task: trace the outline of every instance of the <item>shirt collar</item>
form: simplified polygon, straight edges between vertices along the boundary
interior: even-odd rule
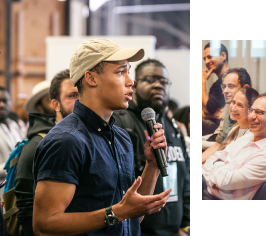
[[[115,119],[112,114],[111,118],[110,116],[109,124],[97,114],[92,110],[81,103],[80,104],[79,100],[76,100],[74,105],[73,112],[74,113],[76,114],[84,120],[84,122],[95,128],[95,129],[99,131],[99,129],[102,130],[108,128],[112,129]]]
[[[265,147],[266,147],[266,138],[259,140],[260,141],[253,142],[254,136],[255,135],[251,132],[243,136],[246,136],[249,140],[249,142],[255,144],[261,149]]]

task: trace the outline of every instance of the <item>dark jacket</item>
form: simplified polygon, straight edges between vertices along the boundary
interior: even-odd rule
[[[19,160],[16,170],[15,187],[15,194],[17,198],[17,206],[19,210],[17,214],[18,219],[21,224],[23,228],[23,233],[25,236],[29,236],[33,235],[32,226],[33,199],[33,176],[32,171],[33,161],[36,149],[38,145],[42,138],[38,133],[46,134],[52,129],[55,124],[55,116],[47,115],[36,113],[29,113],[29,127],[27,135],[29,141],[22,149]]]
[[[210,89],[209,94],[209,99],[207,103],[207,109],[210,114],[214,114],[217,110],[217,109],[221,108],[225,105],[225,101],[224,96],[222,93],[221,85],[222,83],[222,76],[223,75],[219,76],[218,80],[214,82]]]
[[[168,149],[167,157],[169,177],[172,174],[177,180],[177,186],[173,186],[177,191],[177,196],[178,200],[168,201],[164,208],[162,208],[160,212],[145,216],[141,224],[141,230],[142,236],[150,235],[157,236],[163,236],[176,235],[180,227],[185,227],[190,225],[190,195],[189,172],[190,161],[187,154],[183,137],[179,129],[175,129],[172,122],[165,114],[161,114],[156,122],[163,124],[163,130],[164,128]],[[136,176],[141,175],[145,165],[146,161],[144,154],[144,150],[145,138],[144,131],[146,128],[145,123],[141,118],[141,111],[133,102],[129,102],[129,108],[126,110],[114,112],[115,120],[116,118],[115,124],[125,129],[131,137],[134,149],[135,169]],[[163,192],[165,186],[163,182],[165,179],[160,175],[159,175],[154,192],[156,194]],[[127,122],[123,122],[126,118],[131,121]],[[173,199],[176,196],[172,196]]]

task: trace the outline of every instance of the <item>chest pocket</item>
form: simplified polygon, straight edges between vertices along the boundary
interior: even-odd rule
[[[134,156],[133,152],[128,152],[130,153],[121,154],[121,165],[124,171],[127,175],[132,176],[134,175]]]

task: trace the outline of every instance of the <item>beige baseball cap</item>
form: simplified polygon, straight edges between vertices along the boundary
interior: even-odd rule
[[[104,39],[99,39],[95,40],[90,40],[79,45],[74,52],[71,58],[70,65],[69,70],[70,68],[70,77],[73,84],[75,86],[79,79],[83,76],[85,72],[91,69],[99,63],[103,61],[115,61],[128,60],[129,62],[140,61],[144,56],[144,50],[139,48],[124,48],[117,44],[111,41]]]

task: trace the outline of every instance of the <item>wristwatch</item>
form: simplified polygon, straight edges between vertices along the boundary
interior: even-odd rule
[[[112,206],[108,207],[106,209],[105,219],[105,223],[110,226],[120,223],[118,221],[118,217],[114,214],[112,210]]]

